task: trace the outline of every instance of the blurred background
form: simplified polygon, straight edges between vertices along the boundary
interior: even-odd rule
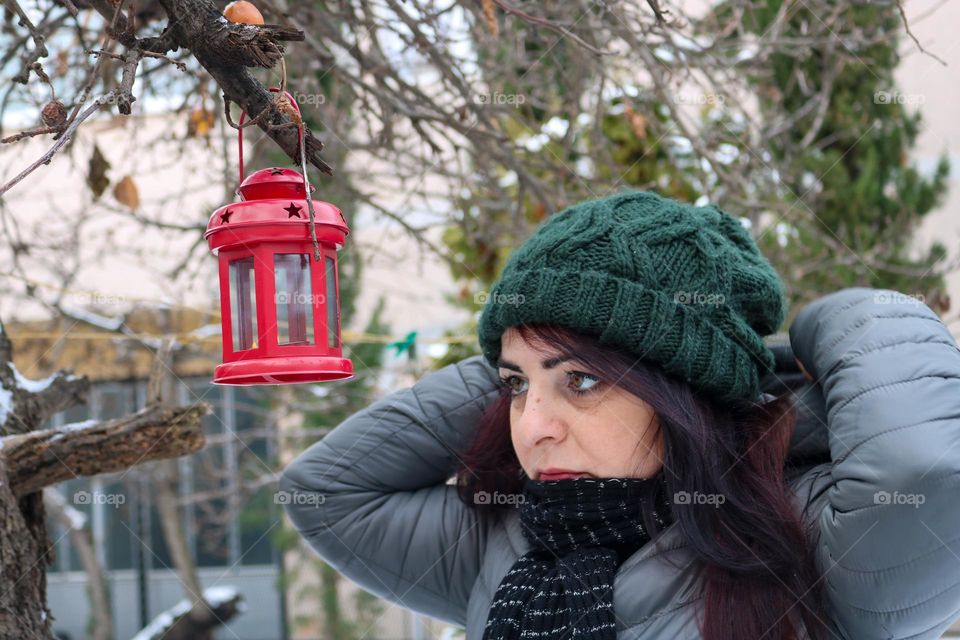
[[[454,638],[461,632],[361,591],[319,560],[285,519],[275,477],[285,463],[352,413],[433,369],[476,353],[476,316],[507,257],[545,218],[569,204],[627,189],[650,189],[687,202],[716,204],[742,221],[782,276],[791,300],[784,331],[800,307],[824,293],[852,285],[891,288],[928,304],[960,336],[960,233],[960,76],[960,42],[951,31],[960,21],[960,4],[941,0],[526,1],[256,0],[265,22],[304,34],[283,44],[283,64],[239,71],[202,43],[144,56],[131,39],[161,39],[173,31],[190,41],[203,9],[224,10],[225,1],[18,0],[4,4],[0,34],[4,79],[0,101],[0,317],[11,340],[16,371],[33,381],[67,368],[93,382],[86,402],[51,415],[47,428],[127,416],[143,408],[158,350],[165,339],[172,341],[165,375],[175,404],[210,403],[213,412],[203,418],[204,448],[163,468],[151,461],[118,473],[72,479],[44,490],[51,551],[45,577],[53,628],[64,639],[158,637],[198,583],[206,599],[242,602],[213,635],[222,639]],[[217,265],[202,236],[213,210],[237,199],[238,163],[237,123],[246,92],[282,84],[290,92],[334,175],[310,168],[315,198],[339,206],[352,230],[338,256],[343,343],[358,375],[346,382],[242,387],[212,385],[213,368],[222,360]],[[244,130],[245,170],[297,166],[275,138],[254,126]],[[127,115],[116,98],[85,111],[112,90],[135,96]],[[50,158],[33,169],[80,113],[84,117]]]

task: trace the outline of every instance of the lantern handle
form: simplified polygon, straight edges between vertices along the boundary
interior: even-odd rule
[[[246,112],[242,110],[238,125],[238,140],[239,162],[239,185],[245,180],[244,170],[243,147],[243,124],[246,116]],[[301,113],[300,109],[292,95],[286,91],[282,91],[288,98],[290,103],[296,110],[299,115]],[[298,126],[298,137],[302,147],[304,131],[303,126]],[[279,92],[281,88],[275,87],[270,87],[268,91],[275,92]]]

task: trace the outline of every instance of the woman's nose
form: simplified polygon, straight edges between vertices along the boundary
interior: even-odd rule
[[[567,431],[566,424],[557,410],[558,403],[541,394],[531,393],[532,390],[528,390],[526,401],[523,406],[516,425],[519,430],[521,440],[526,447],[533,448],[545,439],[552,438],[559,441],[563,439]]]

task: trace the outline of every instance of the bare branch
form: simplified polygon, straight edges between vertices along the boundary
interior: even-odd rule
[[[10,485],[15,496],[21,497],[57,483],[77,477],[119,471],[146,461],[180,456],[201,450],[204,442],[200,419],[211,410],[205,403],[186,407],[155,406],[130,416],[100,423],[76,425],[9,436],[0,439]]]

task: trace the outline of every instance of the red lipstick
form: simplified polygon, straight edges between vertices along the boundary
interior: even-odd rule
[[[558,480],[572,478],[576,478],[590,475],[589,473],[581,471],[557,468],[545,468],[537,470],[537,480],[543,481],[550,480]]]

